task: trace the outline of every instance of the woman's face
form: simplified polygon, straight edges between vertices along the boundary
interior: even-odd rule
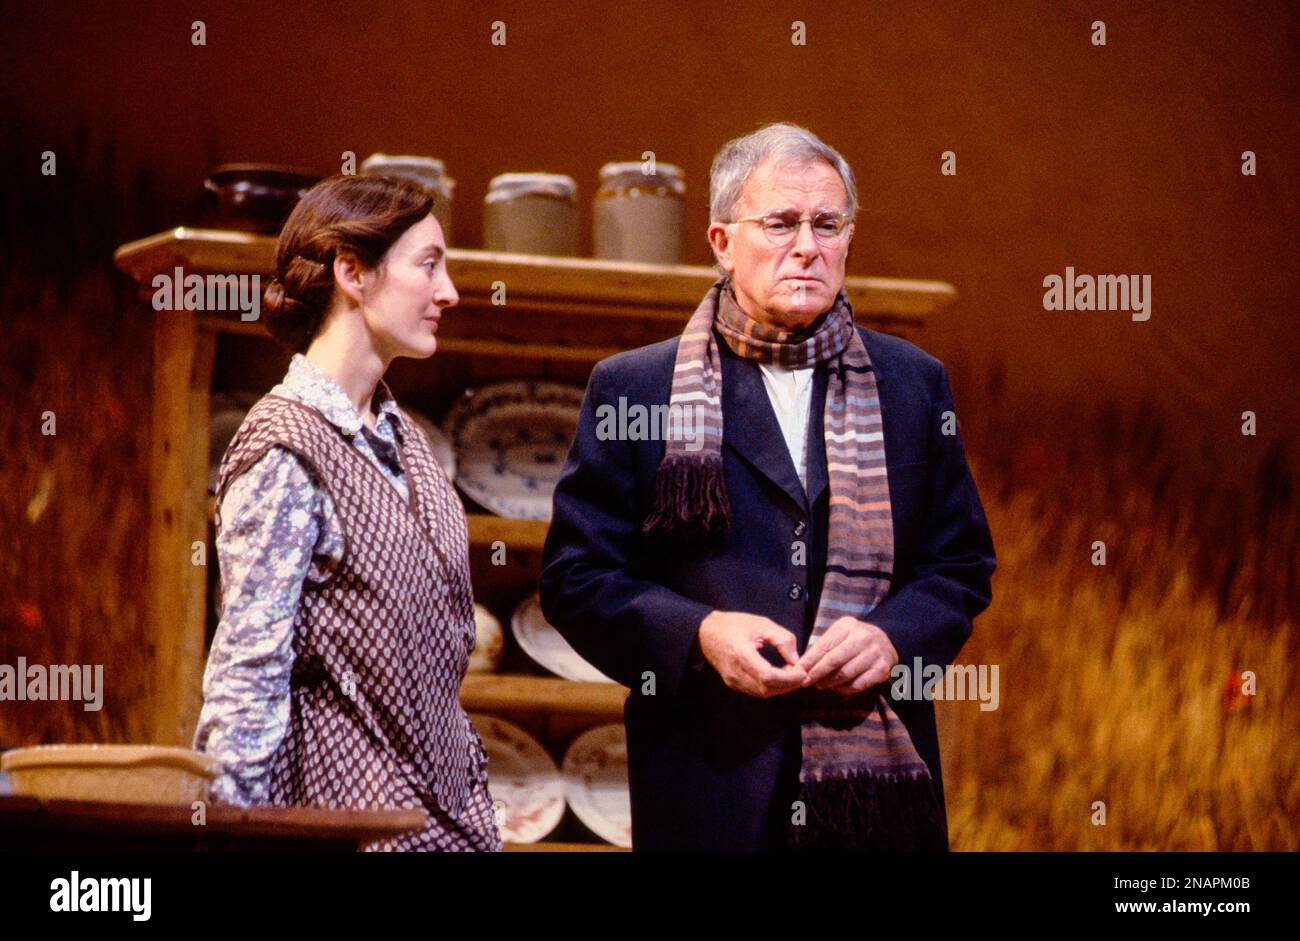
[[[432,214],[409,228],[390,248],[378,269],[367,273],[362,307],[366,323],[381,354],[389,360],[396,357],[427,358],[435,352],[437,345],[436,333],[443,309],[455,305],[460,299],[446,269],[446,246],[439,221]]]

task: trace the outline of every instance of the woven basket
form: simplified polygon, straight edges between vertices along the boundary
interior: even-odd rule
[[[185,748],[144,745],[47,745],[12,750],[0,756],[0,767],[9,777],[13,793],[47,799],[163,804],[187,804],[206,799],[209,786],[219,769],[219,763],[209,755]]]

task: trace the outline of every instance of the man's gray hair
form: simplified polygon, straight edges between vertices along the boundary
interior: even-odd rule
[[[856,186],[853,172],[843,157],[806,128],[790,123],[781,122],[767,125],[751,133],[727,142],[714,158],[710,175],[710,221],[733,222],[734,212],[745,183],[756,168],[771,157],[778,164],[805,164],[819,159],[830,165],[840,176],[847,194],[846,212],[851,218],[857,210]]]

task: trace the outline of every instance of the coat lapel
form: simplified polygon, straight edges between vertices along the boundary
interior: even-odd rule
[[[729,446],[757,470],[780,488],[798,508],[806,512],[808,508],[807,496],[800,482],[768,395],[757,363],[737,357],[723,341],[718,341],[723,377],[723,393],[722,397],[724,446]]]

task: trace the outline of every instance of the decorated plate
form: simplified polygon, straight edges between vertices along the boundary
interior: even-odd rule
[[[520,381],[494,384],[466,391],[445,417],[443,426],[455,450],[458,470],[457,484],[466,495],[492,512],[506,517],[550,521],[553,491],[576,431],[584,388],[549,382]]]
[[[542,613],[538,594],[534,593],[517,606],[511,620],[512,632],[521,649],[540,666],[560,677],[571,680],[597,682],[615,682],[579,655],[559,632],[546,621]]]
[[[578,736],[569,747],[563,761],[564,797],[580,821],[597,836],[617,846],[630,848],[632,844],[631,812],[625,728],[620,722],[595,727]]]
[[[482,741],[489,760],[488,786],[494,805],[503,804],[504,821],[498,816],[503,842],[529,843],[541,841],[559,825],[564,813],[564,789],[562,777],[554,762],[539,742],[526,731],[500,718],[471,712],[469,718]]]

